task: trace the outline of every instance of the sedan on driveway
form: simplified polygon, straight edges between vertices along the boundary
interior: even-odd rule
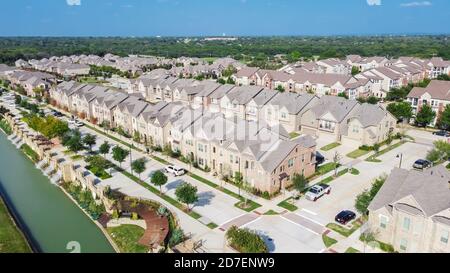
[[[417,160],[413,165],[413,168],[416,169],[420,170],[424,170],[432,167],[432,162],[431,162],[427,160],[419,159],[421,160]]]
[[[350,222],[356,218],[356,214],[355,213],[351,211],[346,210],[341,212],[335,217],[335,221],[343,225],[345,225]]]

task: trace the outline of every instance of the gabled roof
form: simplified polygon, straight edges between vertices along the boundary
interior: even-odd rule
[[[295,93],[287,92],[279,93],[271,100],[267,103],[270,105],[279,107],[280,109],[284,107],[289,111],[289,114],[296,115],[302,111],[314,98],[319,98],[314,95],[306,93],[304,94]]]
[[[414,171],[409,171],[402,169],[394,169],[370,205],[369,210],[373,211],[389,205],[393,206],[399,203],[402,204],[402,198],[411,197],[417,202],[418,207],[414,207],[415,211],[420,210],[426,217],[430,217],[450,208],[450,174],[443,166],[439,165],[423,172]],[[399,205],[404,209],[406,207]]]
[[[432,80],[428,86],[426,88],[414,87],[408,95],[409,98],[419,98],[426,93],[430,94],[432,98],[433,99],[446,100],[450,100],[450,82],[448,81],[444,81]]]
[[[239,105],[243,105],[247,104],[250,100],[259,94],[264,89],[263,87],[255,86],[242,86],[240,87],[235,87],[227,94],[226,95],[230,100],[233,103],[235,103]]]

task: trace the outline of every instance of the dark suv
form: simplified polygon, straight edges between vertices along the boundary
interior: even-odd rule
[[[350,222],[356,218],[356,214],[354,212],[346,210],[341,212],[335,217],[335,221],[341,224],[345,225]]]
[[[431,162],[427,160],[419,159],[421,160],[418,160],[414,163],[413,168],[415,169],[422,170],[427,169],[431,167],[432,167],[432,162]]]

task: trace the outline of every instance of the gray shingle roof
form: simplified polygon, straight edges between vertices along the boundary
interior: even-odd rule
[[[444,167],[439,165],[423,172],[413,171],[409,171],[401,169],[394,169],[370,205],[368,210],[377,210],[385,206],[397,204],[402,199],[411,195],[418,204],[417,209],[421,210],[425,216],[429,217],[450,208],[450,189],[449,184],[450,178],[450,174]]]

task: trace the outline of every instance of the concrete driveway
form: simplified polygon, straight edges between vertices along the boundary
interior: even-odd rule
[[[303,198],[297,201],[296,205],[299,207],[298,214],[307,218],[325,225],[334,221],[335,216],[343,210],[351,210],[356,212],[354,205],[356,196],[365,190],[370,188],[374,180],[384,174],[389,175],[393,169],[399,167],[400,159],[396,155],[403,154],[402,168],[407,169],[412,169],[413,164],[417,159],[425,158],[430,147],[424,145],[413,143],[406,143],[398,148],[379,157],[383,161],[380,163],[374,163],[363,161],[353,166],[360,171],[360,175],[356,176],[347,174],[333,181],[330,185],[332,188],[332,193],[323,197],[316,202],[309,201]]]
[[[317,151],[321,153],[326,159],[328,161],[332,161],[335,154],[337,152],[341,155],[342,159],[341,162],[342,164],[346,164],[352,161],[354,160],[347,157],[345,156],[358,148],[352,145],[345,144],[341,144],[341,145],[329,151],[325,151],[321,150],[320,149],[327,145],[334,143],[333,139],[329,136],[320,136],[320,137],[316,139],[317,145]]]

